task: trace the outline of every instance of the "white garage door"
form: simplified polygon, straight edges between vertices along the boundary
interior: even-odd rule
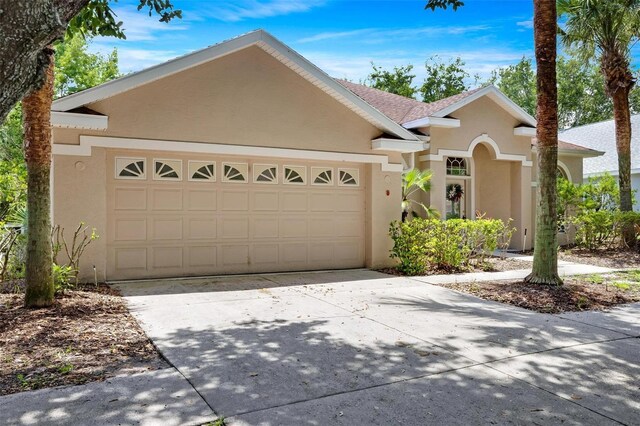
[[[190,276],[216,274],[362,267],[364,263],[365,213],[364,169],[358,164],[339,163],[335,164],[261,158],[203,157],[125,151],[108,154],[108,279]]]

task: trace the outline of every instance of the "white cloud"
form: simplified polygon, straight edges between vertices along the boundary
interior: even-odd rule
[[[373,29],[360,29],[358,30],[347,31],[337,32],[325,32],[321,33],[308,37],[303,38],[298,40],[297,43],[307,43],[327,40],[340,38],[344,38],[361,35],[369,33],[373,31]]]
[[[128,10],[118,8],[113,10],[116,14],[116,20],[124,22],[122,26],[128,41],[152,41],[157,39],[159,33],[184,31],[190,28],[179,19],[175,19],[167,23],[159,22],[157,16],[149,16],[148,13],[142,10],[138,12],[132,9]]]
[[[90,44],[89,49],[92,52],[104,54],[110,53],[115,46],[117,48],[119,67],[120,72],[124,74],[141,70],[149,67],[175,58],[186,53],[173,50],[145,49],[137,48],[128,48],[123,42],[119,42],[111,43],[104,41],[95,41]]]
[[[227,22],[236,22],[248,19],[255,19],[266,18],[297,13],[306,12],[316,7],[323,6],[326,0],[236,0],[234,1],[228,0],[215,1],[215,5],[197,12],[216,19]]]
[[[335,39],[354,38],[358,37],[358,41],[362,41],[370,44],[377,43],[387,43],[391,38],[396,42],[400,40],[405,40],[428,36],[464,35],[471,33],[486,32],[493,28],[488,25],[470,25],[468,26],[436,26],[412,28],[386,29],[368,28],[348,31],[328,32],[324,32],[300,39],[297,43],[307,43]],[[359,38],[366,34],[367,38]]]
[[[532,29],[533,27],[533,20],[531,19],[529,20],[528,20],[516,22],[516,25],[525,29]]]

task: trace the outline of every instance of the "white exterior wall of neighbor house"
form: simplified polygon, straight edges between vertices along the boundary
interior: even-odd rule
[[[88,249],[81,263],[81,280],[93,280],[93,264],[97,269],[98,279],[133,278],[220,273],[351,267],[377,267],[390,266],[388,224],[399,217],[401,165],[400,152],[372,151],[372,142],[382,131],[258,47],[250,47],[218,59],[86,106],[109,117],[107,130],[60,128],[54,129],[54,220],[68,231],[84,221],[101,235]],[[189,181],[189,161],[214,161],[217,167],[216,182],[211,184],[208,192],[217,191],[216,206],[192,205],[193,209],[209,208],[219,222],[209,228],[200,220],[203,210],[186,212],[189,191],[197,184]],[[249,168],[248,184],[222,182],[222,162],[246,164],[276,164],[278,172],[278,184],[257,185]],[[116,181],[115,156],[146,159],[146,178],[138,181]],[[180,182],[164,182],[153,179],[155,159],[179,160],[183,170]],[[304,187],[283,184],[286,165],[306,167],[307,179]],[[284,209],[297,209],[284,198],[302,193],[305,214],[291,213],[298,221],[275,221]],[[332,168],[334,175],[330,188],[312,185],[311,178],[314,167]],[[359,183],[357,189],[340,184],[340,169],[357,170]],[[268,267],[236,264],[245,254],[271,262]],[[294,265],[265,255],[271,249],[283,259],[293,253],[308,259]],[[325,193],[330,196],[329,211],[315,203]],[[321,242],[331,252],[335,262],[322,260]],[[196,221],[203,233],[210,233],[210,241],[193,234]],[[196,248],[216,246],[219,254]],[[201,267],[207,255],[211,261],[212,268]],[[339,239],[349,239],[350,243],[335,247]],[[267,192],[279,200],[268,204]],[[339,202],[350,193],[352,201]],[[258,241],[262,231],[271,233]],[[175,188],[184,187],[183,196]],[[241,220],[226,220],[237,215]],[[342,234],[333,236],[323,231]]]
[[[584,159],[584,179],[606,173],[618,176],[618,165],[615,135],[615,124],[613,120],[608,120],[600,122],[577,127],[563,131],[559,136],[564,140],[604,152],[603,156],[592,158]],[[640,115],[632,115],[631,119],[632,129],[631,154],[631,170],[632,188],[637,192],[633,210],[640,211],[640,200],[638,196],[640,192]]]

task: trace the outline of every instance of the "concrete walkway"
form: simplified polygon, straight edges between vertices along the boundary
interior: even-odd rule
[[[271,275],[130,283],[120,285],[132,311],[152,340],[214,410],[234,425],[389,424],[456,424],[503,423],[528,424],[640,424],[640,328],[640,303],[608,312],[558,315],[539,314],[499,303],[491,302],[425,283],[425,279],[394,277],[366,270],[336,272]]]
[[[84,385],[61,387],[21,393],[0,397],[0,425],[75,425],[79,426],[96,425],[131,425],[160,426],[199,425],[217,419],[213,412],[183,376],[176,369],[171,368],[132,375],[115,377],[102,382],[95,382]]]

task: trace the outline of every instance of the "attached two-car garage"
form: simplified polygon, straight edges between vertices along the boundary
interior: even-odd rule
[[[148,151],[109,150],[107,154],[107,279],[123,279],[239,273],[362,267],[365,263],[365,169],[362,164],[317,162],[254,157],[208,156],[163,153],[157,156]]]

